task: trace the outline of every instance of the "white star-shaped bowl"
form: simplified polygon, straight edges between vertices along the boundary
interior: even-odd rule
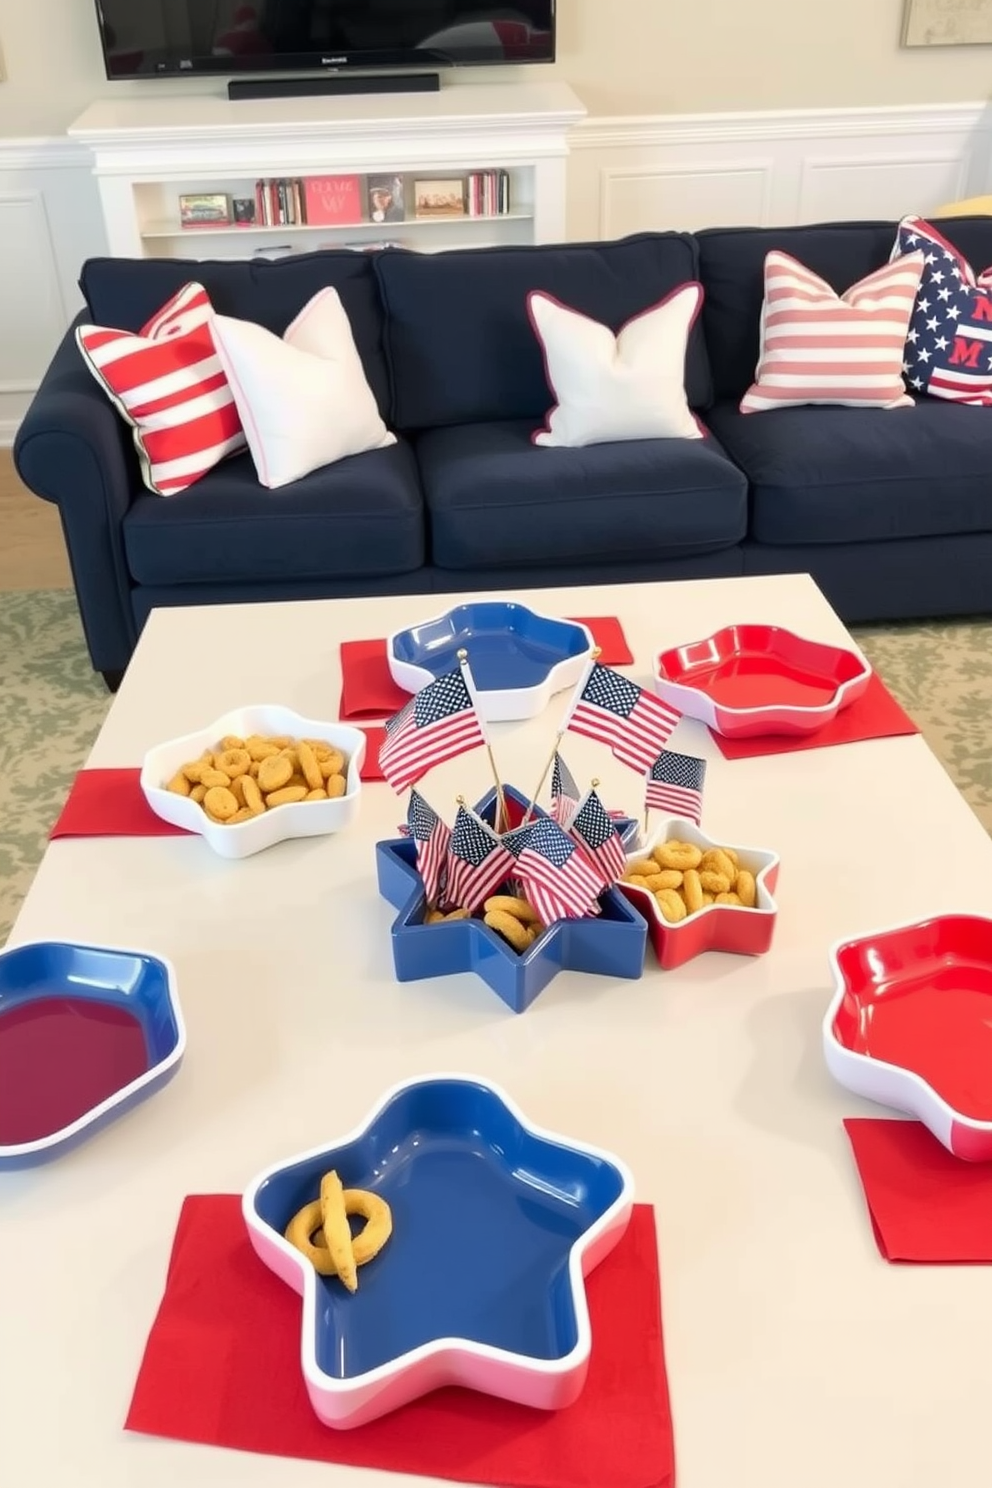
[[[203,730],[163,743],[149,750],[141,767],[140,784],[148,804],[161,819],[201,836],[219,856],[241,860],[287,839],[333,834],[347,827],[357,814],[361,789],[360,773],[367,742],[365,732],[345,725],[306,718],[286,707],[261,704],[227,712]],[[286,804],[232,827],[212,822],[196,801],[166,790],[166,784],[183,764],[196,760],[205,749],[217,749],[223,736],[247,737],[252,734],[319,739],[344,753],[348,760],[346,795],[332,800]]]
[[[708,905],[678,922],[669,922],[664,918],[654,893],[625,882],[616,885],[646,917],[649,937],[661,967],[669,971],[706,951],[721,951],[737,954],[760,955],[771,946],[778,909],[773,897],[781,859],[771,850],[737,845],[722,838],[711,838],[690,820],[674,818],[661,823],[639,850],[628,854],[628,862],[638,861],[649,855],[655,846],[673,839],[692,843],[704,852],[708,849],[729,846],[738,854],[739,866],[751,872],[756,880],[757,902],[755,909],[723,904]]]
[[[603,1151],[548,1132],[530,1124],[501,1088],[473,1076],[441,1073],[405,1082],[387,1092],[364,1123],[342,1138],[271,1166],[251,1181],[243,1197],[243,1215],[252,1245],[264,1264],[302,1296],[301,1364],[310,1403],[323,1424],[339,1428],[360,1426],[443,1386],[461,1386],[540,1409],[560,1409],[575,1402],[585,1382],[592,1342],[584,1279],[623,1237],[633,1206],[633,1178],[622,1161]],[[337,1277],[320,1277],[306,1258],[283,1237],[292,1215],[319,1195],[321,1177],[335,1169],[345,1187],[371,1190],[392,1208],[392,1234],[381,1251],[358,1271],[358,1291],[349,1294]]]

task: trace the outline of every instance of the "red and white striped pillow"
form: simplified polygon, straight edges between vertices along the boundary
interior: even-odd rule
[[[209,327],[215,314],[205,288],[193,281],[182,288],[138,333],[86,325],[77,328],[76,340],[86,364],[132,429],[146,487],[156,494],[171,496],[192,485],[225,457],[244,448],[246,440],[227,377],[217,356]]]
[[[774,250],[766,256],[760,354],[755,381],[742,400],[739,411],[749,413],[809,404],[891,408],[913,405],[903,382],[904,347],[924,266],[923,253],[909,254],[875,271],[841,295],[791,256]]]

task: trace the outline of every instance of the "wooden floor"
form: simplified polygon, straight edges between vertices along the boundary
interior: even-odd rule
[[[30,493],[18,480],[9,449],[0,449],[0,591],[41,589],[71,587],[71,578],[57,508]]]

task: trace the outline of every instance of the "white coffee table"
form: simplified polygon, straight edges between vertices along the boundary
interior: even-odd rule
[[[386,785],[366,786],[358,825],[341,837],[286,844],[239,864],[216,859],[199,839],[63,840],[49,847],[11,939],[74,937],[160,951],[175,961],[190,1045],[182,1071],[165,1091],[54,1166],[0,1177],[0,1483],[35,1488],[206,1488],[400,1482],[391,1475],[219,1451],[125,1434],[123,1422],[185,1194],[239,1190],[261,1166],[348,1131],[394,1081],[439,1069],[473,1072],[503,1084],[535,1122],[616,1151],[633,1167],[640,1199],[656,1205],[667,1356],[675,1421],[679,1488],[987,1488],[992,1478],[992,1417],[988,1404],[992,1268],[890,1267],[877,1255],[841,1118],[873,1109],[831,1084],[820,1053],[820,1022],[830,993],[826,949],[835,938],[942,910],[990,911],[992,845],[919,736],[747,761],[725,762],[699,725],[683,720],[672,745],[710,758],[704,825],[716,836],[781,852],[780,919],[772,952],[758,961],[711,954],[665,975],[649,960],[636,983],[560,974],[525,1015],[515,1016],[474,976],[402,985],[393,980],[388,935],[394,911],[376,895],[373,842],[394,835],[403,810]],[[198,728],[238,704],[279,701],[315,718],[336,716],[341,639],[372,637],[446,608],[433,599],[359,600],[155,612],[89,762],[94,766],[136,765],[149,744]],[[844,628],[806,577],[537,592],[523,600],[557,615],[620,614],[645,683],[653,651],[739,621],[779,622],[823,641],[845,641]],[[495,728],[496,753],[506,779],[526,790],[535,785],[561,712],[558,702],[539,720]],[[568,737],[565,756],[581,785],[599,775],[608,804],[638,809],[640,782],[591,742]],[[488,788],[482,752],[441,768],[424,787],[439,808]]]

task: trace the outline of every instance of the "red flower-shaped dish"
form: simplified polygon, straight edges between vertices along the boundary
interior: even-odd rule
[[[676,818],[666,821],[641,849],[628,855],[629,862],[644,858],[656,845],[672,839],[693,843],[704,852],[710,848],[729,846],[738,854],[739,865],[754,874],[758,904],[752,909],[725,903],[708,905],[679,922],[669,922],[663,916],[655,895],[628,882],[616,885],[647,920],[649,937],[662,970],[672,970],[707,950],[759,956],[769,950],[777,917],[777,905],[773,897],[780,863],[778,855],[768,850],[737,845],[722,839],[710,837],[691,821]]]
[[[654,677],[657,694],[686,716],[699,719],[727,739],[769,734],[810,734],[823,726],[866,691],[872,668],[859,652],[813,642],[777,626],[747,624],[726,627],[707,638],[666,650],[655,659]]]
[[[879,931],[835,946],[830,953],[836,989],[822,1027],[826,1064],[837,1081],[855,1093],[918,1118],[953,1155],[968,1161],[992,1161],[992,919],[970,915],[949,915]]]

